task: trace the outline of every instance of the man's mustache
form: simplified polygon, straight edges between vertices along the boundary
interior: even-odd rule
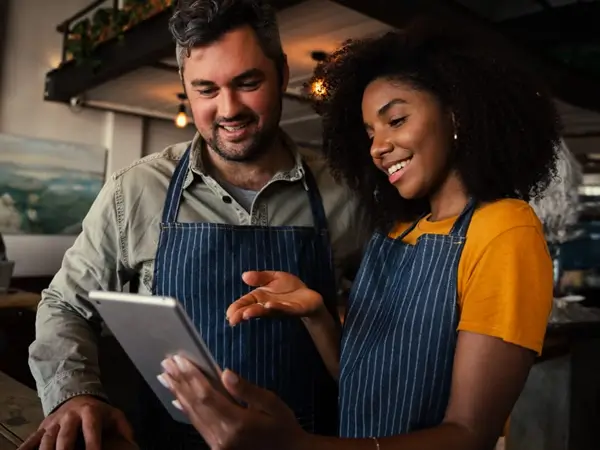
[[[213,125],[213,129],[222,126],[226,126],[233,123],[248,122],[257,121],[257,115],[243,114],[239,114],[235,116],[227,118],[220,118],[215,121]]]

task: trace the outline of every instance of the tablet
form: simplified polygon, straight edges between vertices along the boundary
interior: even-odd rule
[[[93,291],[89,293],[89,298],[110,330],[145,380],[174,419],[183,423],[191,423],[186,415],[172,404],[174,395],[158,381],[157,376],[163,372],[161,363],[166,357],[182,352],[190,361],[194,362],[222,393],[235,402],[221,383],[221,370],[213,358],[205,343],[178,301],[170,297],[150,296],[117,292]]]

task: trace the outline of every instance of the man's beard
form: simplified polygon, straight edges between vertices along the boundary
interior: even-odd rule
[[[211,138],[207,140],[208,145],[218,156],[227,161],[242,162],[248,162],[255,161],[268,151],[270,146],[277,136],[279,127],[279,115],[276,116],[276,120],[259,128],[247,139],[242,142],[236,143],[228,142],[223,140],[220,134],[221,126],[229,122],[249,122],[249,126],[257,126],[259,119],[256,115],[245,114],[241,114],[232,118],[218,120],[213,124]]]

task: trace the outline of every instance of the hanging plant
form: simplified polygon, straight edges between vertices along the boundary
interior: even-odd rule
[[[92,59],[93,52],[97,45],[115,37],[121,40],[125,31],[152,16],[163,11],[173,4],[173,0],[126,0],[123,8],[118,10],[111,8],[101,8],[96,10],[91,19],[85,18],[78,21],[71,27],[65,44],[68,57],[75,60],[78,65],[90,63],[96,68],[99,63]]]

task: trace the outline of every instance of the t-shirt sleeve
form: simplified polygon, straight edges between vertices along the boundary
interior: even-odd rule
[[[506,341],[541,353],[549,315],[552,307],[553,295],[553,279],[552,262],[548,252],[545,240],[539,230],[533,226],[520,226],[506,231],[495,237],[486,247],[479,258],[466,270],[467,278],[461,296],[461,314],[458,330],[488,335],[500,338]]]

